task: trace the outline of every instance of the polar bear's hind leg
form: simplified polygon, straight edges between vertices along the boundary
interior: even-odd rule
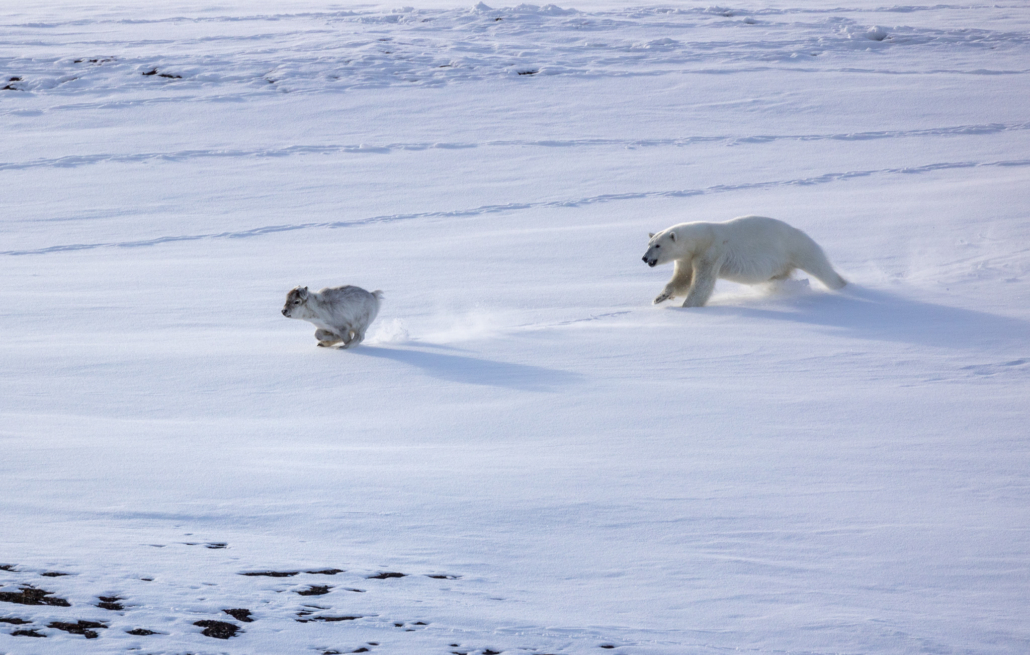
[[[797,268],[799,268],[817,279],[829,289],[836,290],[843,288],[847,283],[833,268],[823,252],[817,245],[816,249],[806,254],[802,261],[797,263]]]
[[[790,279],[796,269],[793,267],[787,267],[784,271],[778,274],[774,275],[769,279],[772,281],[782,281]]]

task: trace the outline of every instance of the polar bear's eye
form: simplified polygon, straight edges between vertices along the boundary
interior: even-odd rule
[[[660,244],[656,244],[655,247],[656,249],[660,248]]]

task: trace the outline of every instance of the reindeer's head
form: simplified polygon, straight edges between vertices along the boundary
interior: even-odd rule
[[[289,291],[282,313],[285,317],[291,318],[295,318],[294,312],[306,304],[309,297],[308,288],[299,286]]]

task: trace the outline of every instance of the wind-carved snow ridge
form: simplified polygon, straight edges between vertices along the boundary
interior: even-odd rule
[[[1025,33],[962,28],[946,29],[880,24],[885,12],[871,11],[869,23],[826,13],[801,10],[740,10],[717,7],[671,10],[659,7],[587,12],[552,5],[491,8],[481,3],[468,10],[405,9],[389,12],[353,11],[159,20],[134,19],[5,24],[7,48],[18,55],[0,57],[0,94],[90,96],[135,90],[183,100],[223,93],[320,92],[399,85],[439,86],[502,77],[525,80],[544,75],[594,77],[662,74],[687,71],[721,73],[804,66],[828,71],[912,73],[949,71],[974,74],[1023,73],[1029,68],[997,69],[993,63],[995,51],[1024,52],[1030,62],[1030,37]],[[44,36],[76,34],[81,52],[69,55],[67,46],[55,50]],[[902,55],[910,48],[932,49],[937,64],[933,70],[926,69],[927,59]],[[855,49],[868,51],[868,68],[847,59]],[[260,22],[262,32],[238,38],[232,32]],[[975,8],[952,7],[953,13],[974,12]],[[903,17],[906,10],[896,8],[889,16]],[[841,9],[851,17],[862,11]]]
[[[103,248],[138,248],[172,243],[212,239],[233,239],[254,237],[284,232],[315,229],[334,229],[419,219],[467,217],[544,208],[576,207],[611,202],[661,198],[676,198],[792,186],[806,186],[830,183],[865,177],[885,175],[910,175],[955,169],[1000,167],[1007,168],[1030,166],[1030,159],[990,162],[975,162],[967,161],[934,163],[921,166],[828,173],[813,177],[771,181],[716,185],[704,188],[605,194],[574,199],[488,205],[464,209],[385,215],[341,221],[270,225],[239,231],[165,236],[134,241],[64,244],[37,249],[0,251],[0,256],[38,255]]]

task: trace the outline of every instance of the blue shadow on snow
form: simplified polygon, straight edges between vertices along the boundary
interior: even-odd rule
[[[1030,323],[1022,320],[988,313],[911,300],[883,291],[864,288],[852,284],[837,294],[807,294],[776,303],[776,307],[721,306],[709,307],[705,311],[744,318],[789,321],[823,327],[852,338],[908,343],[954,349],[977,348],[990,343],[1027,343],[1030,339]]]
[[[452,382],[498,387],[524,391],[549,392],[579,382],[583,377],[578,373],[536,366],[494,361],[461,355],[405,349],[395,349],[372,346],[362,346],[349,352],[353,354],[397,361],[419,368],[431,377]]]

